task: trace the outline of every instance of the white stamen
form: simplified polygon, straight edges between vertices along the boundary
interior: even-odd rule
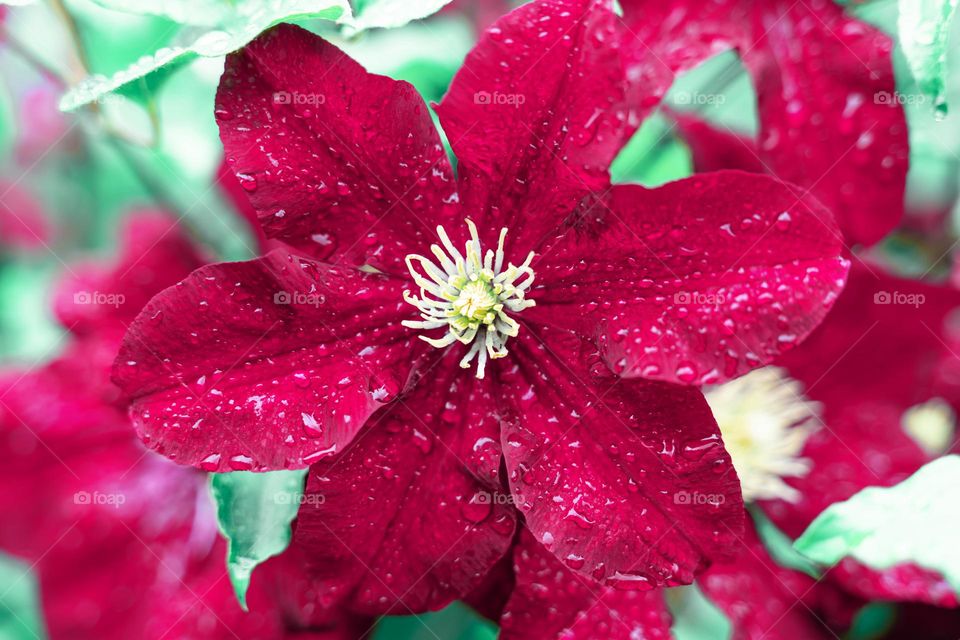
[[[807,399],[799,382],[790,378],[785,370],[769,366],[722,385],[705,390],[705,395],[720,428],[724,443],[740,479],[744,502],[779,498],[793,503],[801,497],[798,491],[784,482],[783,477],[804,477],[811,469],[810,461],[800,457],[806,441],[818,426],[820,405]]]
[[[418,309],[423,320],[407,320],[402,323],[407,328],[426,330],[447,327],[448,332],[440,338],[419,337],[434,347],[444,348],[458,341],[471,347],[460,362],[460,367],[469,368],[473,360],[477,360],[477,378],[483,378],[487,360],[505,357],[507,339],[518,335],[519,325],[507,312],[518,313],[527,308],[535,306],[535,301],[525,299],[526,291],[532,286],[535,275],[530,266],[535,254],[531,251],[520,267],[509,263],[504,271],[504,245],[507,229],[501,228],[496,252],[488,249],[484,255],[475,223],[467,218],[466,223],[470,231],[470,239],[465,243],[463,255],[456,249],[442,226],[436,228],[442,247],[436,244],[429,247],[439,264],[419,254],[406,256],[406,264],[420,292],[419,297],[405,290],[404,300]]]

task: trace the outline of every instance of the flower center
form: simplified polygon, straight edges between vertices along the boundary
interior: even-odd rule
[[[908,435],[928,454],[932,456],[939,456],[949,449],[956,430],[956,416],[948,403],[941,398],[934,398],[928,401],[909,408],[901,417],[901,425]]]
[[[801,383],[788,377],[785,370],[775,367],[765,367],[725,384],[705,390],[706,397],[720,428],[724,443],[740,478],[744,502],[779,498],[793,503],[799,499],[799,492],[784,482],[783,477],[804,477],[810,470],[810,461],[799,456],[808,438],[816,428],[819,417],[820,405],[805,398]]]
[[[428,330],[446,328],[446,333],[441,338],[419,337],[434,347],[443,348],[458,341],[471,347],[459,363],[462,368],[469,368],[473,360],[477,359],[477,378],[483,378],[487,360],[507,356],[506,341],[519,333],[519,325],[509,314],[534,306],[536,301],[524,299],[526,292],[534,281],[534,271],[529,267],[535,253],[531,251],[522,265],[516,266],[509,262],[504,269],[504,241],[508,229],[501,229],[497,249],[483,252],[476,227],[469,218],[466,222],[471,235],[462,254],[455,248],[442,226],[436,228],[443,247],[435,244],[429,247],[439,263],[421,255],[413,254],[406,256],[406,264],[415,282],[421,288],[419,297],[405,290],[404,300],[419,309],[422,321],[405,320],[402,324],[410,328]]]

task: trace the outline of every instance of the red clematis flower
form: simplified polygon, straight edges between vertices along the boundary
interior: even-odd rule
[[[123,237],[123,254],[113,268],[75,266],[56,296],[58,315],[75,337],[62,356],[36,370],[5,371],[0,378],[0,507],[5,515],[0,534],[0,549],[24,559],[38,576],[45,623],[50,638],[294,638],[299,611],[280,608],[270,582],[255,582],[251,591],[251,613],[245,614],[237,604],[224,567],[225,543],[218,535],[204,474],[176,465],[144,449],[117,400],[120,394],[108,376],[123,328],[145,298],[182,277],[204,262],[167,215],[144,211],[133,218]],[[343,627],[302,637],[347,637],[353,618]]]
[[[456,180],[426,108],[410,85],[367,73],[335,47],[299,28],[279,26],[228,58],[215,110],[229,161],[251,199],[268,238],[288,245],[256,261],[206,266],[152,300],[129,329],[113,374],[131,400],[131,415],[147,445],[182,463],[212,470],[311,467],[306,490],[324,495],[301,508],[294,537],[328,603],[342,602],[367,613],[433,608],[470,591],[509,548],[520,510],[531,533],[569,567],[606,584],[638,589],[687,582],[732,542],[743,517],[737,482],[697,383],[722,381],[763,364],[800,341],[828,311],[848,269],[829,210],[773,178],[736,172],[707,174],[654,189],[610,186],[607,166],[637,123],[628,108],[618,44],[623,36],[618,18],[599,0],[538,0],[515,10],[487,30],[437,110],[459,164]],[[714,497],[692,505],[676,497],[683,490]]]
[[[759,2],[748,0],[682,0],[665,3],[652,0],[623,0],[624,18],[630,27],[624,53],[641,88],[658,85],[662,96],[677,72],[687,70],[722,50],[736,49],[753,81],[758,99],[759,136],[757,141],[697,129],[691,143],[700,160],[718,160],[718,156],[701,148],[725,139],[723,167],[766,171],[810,191],[834,213],[848,243],[871,245],[885,236],[903,216],[905,181],[908,164],[907,126],[894,81],[891,39],[875,28],[849,17],[833,0],[770,0]],[[742,160],[733,165],[727,163],[733,156]]]

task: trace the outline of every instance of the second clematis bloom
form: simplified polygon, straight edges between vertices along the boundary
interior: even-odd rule
[[[436,111],[459,163],[455,177],[427,108],[410,85],[368,73],[329,42],[293,26],[276,27],[227,60],[215,110],[229,163],[250,197],[266,235],[279,248],[255,261],[205,266],[153,299],[130,327],[113,374],[131,401],[131,415],[145,442],[174,460],[210,471],[311,467],[306,491],[323,496],[302,506],[293,536],[327,604],[343,603],[367,614],[435,608],[470,591],[508,550],[520,516],[533,537],[567,566],[607,585],[639,589],[686,582],[732,545],[744,524],[739,484],[698,384],[721,382],[766,363],[801,340],[826,314],[843,283],[848,267],[830,211],[775,178],[738,172],[704,174],[655,189],[610,185],[607,166],[639,122],[627,105],[618,18],[599,0],[539,0],[515,10],[486,31]]]

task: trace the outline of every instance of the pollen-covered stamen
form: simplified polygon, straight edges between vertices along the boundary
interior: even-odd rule
[[[807,440],[818,426],[820,405],[807,399],[803,394],[802,385],[788,376],[785,370],[777,367],[765,367],[725,384],[704,390],[705,395],[720,428],[724,443],[740,479],[744,502],[777,498],[795,503],[800,496],[796,490],[784,482],[783,477],[804,477],[811,470],[810,461],[799,456]]]
[[[507,312],[517,313],[535,305],[535,301],[526,299],[525,295],[535,279],[530,264],[535,254],[531,251],[522,265],[516,266],[509,262],[504,270],[504,244],[507,228],[501,229],[497,249],[483,253],[476,226],[469,218],[466,222],[472,238],[466,242],[463,255],[455,248],[442,226],[436,228],[443,247],[433,244],[430,248],[437,262],[418,254],[407,255],[406,264],[420,291],[419,298],[405,290],[404,299],[420,311],[422,321],[403,321],[405,327],[425,330],[446,328],[447,332],[440,338],[419,337],[434,347],[443,348],[457,341],[471,346],[459,364],[467,369],[473,360],[477,359],[477,378],[483,378],[487,360],[507,356],[506,340],[518,334],[519,325]]]

